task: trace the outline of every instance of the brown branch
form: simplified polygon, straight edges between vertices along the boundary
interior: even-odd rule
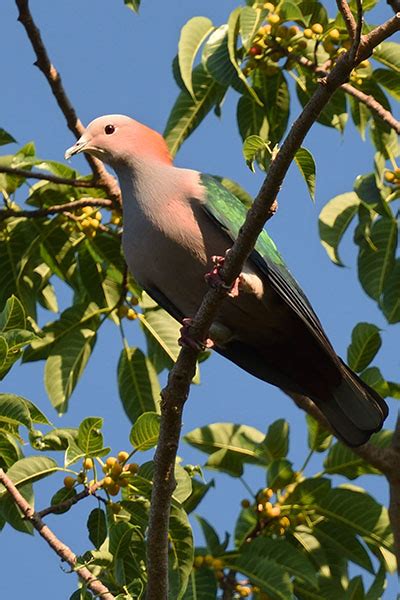
[[[84,490],[72,497],[57,504],[48,507],[39,511],[35,511],[36,516],[41,519],[49,514],[59,514],[63,513],[80,501],[85,498],[89,496],[97,497],[95,493],[102,485],[102,481],[100,482],[96,482],[94,485],[85,487]]]
[[[356,0],[357,10],[357,16],[356,29],[355,29],[353,42],[349,54],[349,60],[354,63],[354,60],[357,55],[361,40],[362,29],[363,23],[363,19],[362,0]]]
[[[393,129],[396,133],[400,135],[400,122],[395,118],[391,112],[386,109],[372,96],[365,93],[348,83],[346,83],[341,86],[346,93],[358,100],[366,106],[377,116]]]
[[[76,568],[77,557],[68,546],[61,542],[47,525],[43,521],[21,494],[11,480],[4,471],[0,468],[0,483],[2,483],[12,498],[14,502],[21,511],[27,520],[32,523],[34,528],[63,561],[67,562],[77,573],[87,586],[95,595],[100,597],[104,600],[114,600],[115,597],[102,582],[97,579],[85,566]]]
[[[357,25],[353,15],[348,4],[346,0],[337,0],[337,7],[343,18],[350,38],[352,40],[354,40],[357,27]]]
[[[86,180],[66,178],[48,174],[35,172],[28,170],[4,166],[0,166],[0,173],[3,173],[28,179],[44,180],[52,183],[69,185],[73,187],[84,188],[103,188],[106,186],[98,182],[98,180]]]
[[[73,209],[78,209],[87,206],[109,208],[113,206],[113,202],[110,199],[98,198],[93,199],[89,198],[81,199],[45,208],[42,208],[34,210],[20,210],[8,208],[0,210],[0,222],[11,217],[17,217],[38,218],[54,214],[63,213],[68,214]]]
[[[391,6],[391,7],[395,13],[400,12],[400,0],[387,0],[387,4]]]
[[[34,21],[29,8],[29,4],[28,0],[15,0],[19,11],[18,21],[23,25],[36,55],[36,60],[34,64],[41,70],[49,84],[52,92],[66,120],[68,128],[73,132],[77,139],[84,133],[84,127],[79,119],[73,106],[65,91],[60,75],[50,60],[39,30]],[[101,161],[85,153],[85,157],[89,164],[91,169],[99,183],[103,185],[111,199],[119,204],[121,195],[119,187],[114,177],[108,173]]]

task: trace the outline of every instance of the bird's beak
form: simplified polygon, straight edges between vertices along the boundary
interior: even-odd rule
[[[71,158],[72,156],[85,150],[85,149],[88,145],[89,141],[90,140],[84,136],[86,135],[83,135],[75,144],[66,150],[65,155],[65,159],[67,160]]]

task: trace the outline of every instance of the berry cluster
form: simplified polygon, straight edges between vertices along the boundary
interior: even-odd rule
[[[94,238],[100,225],[102,219],[102,215],[100,211],[95,208],[88,206],[82,208],[78,217],[80,227],[87,237]]]

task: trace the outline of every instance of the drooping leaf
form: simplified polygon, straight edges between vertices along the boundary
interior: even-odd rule
[[[205,496],[211,487],[215,487],[215,483],[212,478],[208,483],[204,483],[200,481],[193,477],[192,482],[192,492],[190,496],[184,501],[183,507],[188,514],[194,511]]]
[[[52,514],[63,514],[69,510],[72,505],[66,507],[62,507],[62,503],[70,500],[75,497],[76,497],[77,493],[75,488],[67,488],[64,486],[58,490],[54,493],[51,499],[50,504],[53,508],[57,507],[57,510]]]
[[[351,369],[357,372],[361,372],[370,364],[380,348],[382,343],[380,334],[380,330],[376,325],[368,323],[358,323],[353,329],[351,339],[351,343],[348,348],[347,355],[347,362]]]
[[[207,549],[211,555],[215,557],[221,554],[223,550],[219,537],[217,533],[207,520],[197,515],[196,516],[197,520],[199,523],[204,537],[206,542]]]
[[[267,434],[262,442],[258,447],[258,454],[263,457],[267,463],[275,459],[285,458],[289,450],[289,423],[284,419],[278,419],[272,423],[268,428]]]
[[[254,37],[261,24],[266,12],[256,7],[247,6],[243,7],[240,13],[240,31],[244,48],[247,50],[251,47]]]
[[[332,442],[333,437],[331,433],[320,425],[319,422],[310,415],[306,415],[306,419],[308,431],[308,445],[310,449],[316,452],[324,452],[329,447]]]
[[[393,268],[388,277],[384,287],[381,305],[383,313],[390,324],[396,323],[400,321],[400,259],[397,258]]]
[[[374,51],[373,58],[388,67],[395,72],[400,73],[400,54],[399,52],[400,46],[398,43],[390,41],[385,41],[380,44]]]
[[[390,385],[383,377],[378,367],[369,367],[359,374],[361,378],[364,381],[384,398],[392,395]]]
[[[376,474],[380,476],[381,472],[358,456],[350,448],[339,442],[332,445],[324,462],[325,471],[330,474],[336,473],[344,476],[352,480],[363,474]],[[379,447],[385,447],[390,444],[391,432],[384,430],[373,435],[372,442]]]
[[[153,412],[145,412],[139,416],[132,427],[130,434],[130,441],[134,448],[139,451],[144,451],[153,447],[157,444],[159,435],[160,425],[160,414]]]
[[[228,86],[232,84],[238,76],[235,68],[230,59],[228,47],[228,23],[217,28],[210,36],[205,44],[202,56],[202,64],[211,76],[222,86]]]
[[[316,167],[314,159],[311,153],[305,148],[300,148],[296,153],[294,159],[298,167],[300,172],[304,179],[306,183],[312,200],[315,201],[316,170]]]
[[[194,61],[198,51],[204,41],[209,35],[214,28],[212,21],[208,18],[199,16],[191,18],[182,28],[178,45],[178,58],[180,73],[183,83],[195,102],[196,100],[192,84],[192,73]]]
[[[258,135],[251,135],[246,138],[243,144],[242,152],[248,166],[255,173],[254,166],[254,162],[256,159],[259,164],[263,163],[262,157],[269,148],[268,144]]]
[[[11,143],[16,143],[16,141],[13,137],[12,135],[7,132],[2,128],[0,128],[0,146],[5,145]]]
[[[23,458],[14,463],[7,472],[8,476],[16,486],[19,486],[28,484],[43,478],[59,470],[57,463],[51,458],[39,455],[36,455]],[[5,489],[3,485],[0,485],[0,495],[5,494]]]
[[[90,540],[97,549],[102,545],[107,536],[107,531],[106,518],[105,514],[103,510],[99,508],[94,508],[91,512],[88,518],[87,525]]]
[[[9,524],[15,529],[23,533],[33,534],[34,530],[32,524],[29,520],[25,519],[23,514],[17,506],[13,498],[9,494],[0,495],[0,518],[4,519]],[[21,485],[18,490],[27,502],[33,507],[34,501],[34,496],[32,486],[29,482],[28,484]]]
[[[0,422],[6,423],[19,426],[19,425],[23,425],[29,429],[32,427],[32,421],[30,412],[24,399],[21,397],[14,394],[0,394]]]
[[[251,96],[244,95],[239,98],[237,106],[237,121],[240,135],[241,135],[243,142],[249,137],[253,135],[257,135],[263,140],[268,140],[269,126],[265,111]]]
[[[103,448],[103,436],[101,430],[103,423],[103,419],[100,417],[88,417],[83,420],[79,426],[77,440],[77,444],[84,454],[85,457],[96,456],[98,451]]]
[[[333,551],[365,569],[371,573],[373,572],[373,566],[368,552],[357,538],[355,534],[346,527],[342,527],[335,523],[328,521],[322,521],[313,526],[313,533],[321,543],[323,547],[331,547]]]
[[[322,244],[331,260],[339,266],[344,266],[339,256],[338,249],[340,241],[357,212],[360,201],[358,197],[354,192],[349,192],[335,197],[327,203],[320,213],[319,220],[319,233]]]
[[[385,88],[396,100],[400,100],[400,68],[397,72],[392,70],[382,69],[375,69],[373,75],[375,80]]]
[[[253,80],[254,88],[262,102],[269,127],[268,132],[268,139],[272,148],[279,144],[286,130],[289,118],[290,110],[290,95],[288,85],[285,77],[280,68],[277,73],[273,75],[269,75],[258,69],[254,74]]]

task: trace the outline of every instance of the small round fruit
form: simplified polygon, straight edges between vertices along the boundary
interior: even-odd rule
[[[68,489],[72,489],[74,487],[76,480],[74,477],[70,476],[66,476],[64,479],[63,484],[64,482],[64,487]]]
[[[106,459],[106,465],[110,468],[112,468],[115,463],[117,462],[117,458],[112,456]]]
[[[218,570],[219,570],[223,569],[224,565],[224,563],[222,559],[218,558],[214,558],[212,565],[213,569]]]
[[[306,39],[311,39],[313,37],[313,33],[312,29],[308,28],[306,28],[305,30],[304,28],[303,34]]]
[[[394,181],[395,177],[395,174],[391,171],[386,171],[384,177],[386,181],[390,183]]]
[[[262,54],[262,48],[259,46],[252,46],[249,50],[249,52],[248,52],[250,56],[257,56]]]
[[[86,215],[92,215],[93,211],[93,207],[88,206],[84,206],[82,209],[82,213]]]
[[[131,308],[129,308],[126,316],[128,320],[135,320],[137,318],[137,314],[135,310]]]
[[[101,221],[102,219],[102,213],[100,211],[96,211],[95,216],[94,216],[97,221]]]
[[[81,222],[81,226],[83,229],[87,229],[90,228],[91,224],[90,219],[88,218],[84,218]]]
[[[400,168],[398,167],[397,166],[394,170],[394,172],[396,179],[400,179]]]
[[[136,463],[131,463],[127,465],[126,466],[127,470],[133,475],[137,474],[139,470],[139,465]]]
[[[224,571],[220,570],[217,570],[215,573],[215,577],[219,580],[220,580],[224,579],[225,576]]]
[[[106,464],[102,466],[102,469],[103,473],[107,474],[109,471],[110,470],[108,466]]]
[[[204,560],[204,564],[207,566],[211,566],[213,564],[213,560],[214,560],[213,556],[208,554],[209,555],[205,555]]]
[[[247,586],[242,586],[241,585],[240,590],[238,590],[241,597],[249,597],[251,594],[251,588]]]
[[[85,472],[80,472],[77,476],[77,482],[80,483],[84,483],[86,480],[86,476]]]
[[[103,486],[106,490],[107,489],[115,483],[113,479],[109,476],[108,476],[104,478],[103,482]]]
[[[243,508],[245,509],[249,508],[251,504],[249,500],[247,499],[243,499],[241,502],[242,509]]]
[[[276,505],[272,507],[270,511],[270,516],[273,517],[279,517],[281,512],[281,509],[279,505]]]
[[[130,454],[126,451],[120,451],[117,456],[117,459],[119,463],[123,463],[128,459],[129,455]]]
[[[284,516],[280,518],[279,523],[282,527],[286,528],[290,526],[290,521],[288,517],[286,516]]]
[[[117,483],[121,486],[119,487],[124,487],[124,488],[129,486],[129,479],[125,477],[119,477]]]
[[[198,555],[194,557],[194,561],[193,564],[194,568],[198,569],[199,568],[203,565],[204,561],[204,557],[199,555]]]
[[[113,485],[109,486],[107,489],[108,493],[112,496],[116,496],[119,492],[120,488],[119,484],[118,484],[114,482]]]
[[[280,17],[279,15],[275,13],[270,13],[272,14],[268,15],[267,19],[271,25],[275,25],[279,23],[280,21]]]
[[[274,493],[272,489],[270,488],[264,488],[261,493],[265,498],[270,499],[273,495]]]
[[[292,37],[298,34],[299,32],[300,31],[298,26],[293,25],[288,28],[288,36],[291,37]]]
[[[338,29],[334,28],[335,29],[330,30],[328,34],[331,40],[335,42],[337,42],[340,38],[340,33]]]
[[[296,44],[297,48],[301,49],[303,50],[307,48],[307,42],[304,40],[299,40]]]
[[[85,458],[83,462],[83,466],[85,470],[89,470],[93,469],[93,462],[92,458]]]
[[[368,60],[364,60],[359,63],[357,68],[366,68],[370,66],[370,62]]]
[[[320,23],[316,23],[312,25],[311,28],[313,32],[314,33],[318,35],[322,34],[323,32],[323,27]]]
[[[115,463],[111,469],[110,474],[111,477],[116,481],[122,472],[122,468],[121,464],[117,463]]]

